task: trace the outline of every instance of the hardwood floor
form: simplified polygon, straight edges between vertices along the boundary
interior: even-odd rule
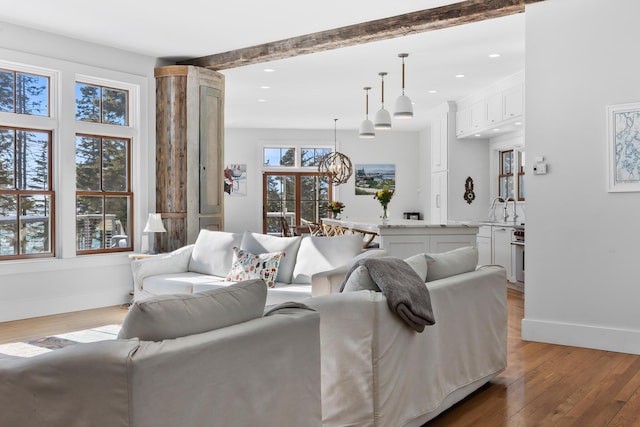
[[[126,307],[119,306],[101,308],[28,319],[0,323],[0,344],[14,342],[43,337],[56,334],[80,330],[112,324],[121,324],[127,312]]]
[[[640,356],[525,341],[521,339],[521,320],[524,314],[524,304],[522,294],[509,289],[508,294],[509,313],[508,348],[508,365],[505,371],[484,387],[424,426],[429,427],[456,426],[492,427],[507,426],[550,426],[617,427],[640,426]]]
[[[461,426],[487,427],[514,426],[544,426],[617,427],[640,426],[640,356],[531,342],[521,340],[520,322],[524,314],[524,303],[521,293],[508,290],[509,316],[508,349],[508,366],[505,371],[488,384],[428,424],[424,427]],[[12,342],[121,322],[128,311],[120,307],[108,307],[99,309],[10,322],[0,323],[0,343]]]

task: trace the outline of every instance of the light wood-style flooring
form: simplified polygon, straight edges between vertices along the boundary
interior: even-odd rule
[[[426,427],[472,426],[476,427],[527,426],[625,427],[640,426],[640,356],[531,342],[522,341],[520,325],[524,314],[523,295],[510,289],[508,295],[509,313],[508,368],[490,383],[424,426]],[[0,343],[12,342],[122,322],[128,310],[119,307],[104,308],[17,321],[0,323]]]

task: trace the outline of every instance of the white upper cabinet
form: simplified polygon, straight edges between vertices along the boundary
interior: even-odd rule
[[[523,85],[519,85],[506,91],[503,94],[504,109],[503,120],[507,120],[519,117],[523,115],[524,107],[524,100]]]
[[[486,105],[485,101],[481,101],[476,103],[471,106],[471,131],[475,132],[483,128],[485,119],[485,105]]]
[[[463,135],[471,131],[471,108],[464,108],[466,109],[461,109],[456,112],[456,136]]]
[[[486,115],[485,126],[495,126],[499,122],[503,120],[504,111],[503,110],[503,93],[497,93],[487,98],[486,103]]]

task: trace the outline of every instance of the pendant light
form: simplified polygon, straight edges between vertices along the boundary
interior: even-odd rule
[[[410,98],[406,96],[404,92],[405,86],[405,67],[404,60],[409,54],[405,53],[401,53],[398,55],[402,60],[402,95],[398,97],[395,103],[394,114],[394,118],[406,119],[413,118],[413,107]]]
[[[381,77],[381,109],[376,113],[374,121],[374,128],[377,129],[383,129],[381,130],[391,129],[391,117],[389,112],[384,107],[384,76],[388,74],[385,72],[380,72],[379,74]]]
[[[353,173],[352,163],[348,156],[337,151],[337,119],[334,119],[334,151],[328,154],[320,159],[318,169],[322,179],[336,186],[347,182]]]
[[[364,119],[360,126],[359,133],[360,138],[374,138],[375,134],[373,122],[368,118],[368,92],[372,87],[364,87],[366,94],[366,110],[365,121]]]

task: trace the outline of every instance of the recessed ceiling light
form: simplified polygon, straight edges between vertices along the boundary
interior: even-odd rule
[[[454,77],[459,78],[463,78],[466,76],[463,74],[458,74]]]
[[[258,102],[266,102],[266,99],[258,99]]]
[[[523,124],[520,122],[515,122],[515,125],[518,126],[519,126]]]
[[[500,57],[500,54],[498,53],[493,53],[489,55],[489,58],[496,58]]]
[[[275,69],[267,68],[263,70],[265,71],[263,72],[272,73],[270,72],[275,72]]]
[[[498,128],[494,128],[493,131],[496,132],[500,131],[500,129]]]
[[[270,86],[260,86],[261,89],[270,89]]]
[[[427,92],[433,94],[439,92],[436,90],[430,90]]]
[[[482,135],[480,134],[476,134],[473,136],[479,137]]]

